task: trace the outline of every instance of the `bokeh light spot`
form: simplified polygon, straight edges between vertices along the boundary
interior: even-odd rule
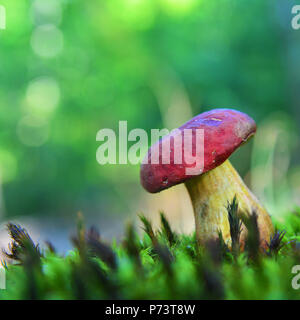
[[[20,140],[24,145],[32,147],[38,147],[42,145],[47,141],[49,134],[49,130],[47,122],[43,119],[36,117],[30,116],[26,116],[20,120],[17,127],[17,134]]]
[[[31,39],[31,45],[34,53],[41,57],[46,58],[53,58],[61,52],[63,48],[63,34],[56,26],[49,24],[43,25],[36,28],[33,32]]]
[[[196,2],[195,0],[161,0],[161,3],[164,8],[170,13],[173,13],[177,15],[183,15],[191,11],[193,8]]]
[[[17,172],[17,161],[15,156],[10,152],[6,150],[2,149],[0,149],[0,178],[3,183],[9,182],[13,180],[16,176]]]
[[[42,117],[48,117],[55,110],[59,103],[60,99],[60,89],[58,84],[56,80],[48,77],[42,77],[32,81],[28,86],[26,94],[26,111],[34,115]]]
[[[155,19],[155,12],[153,2],[152,0],[126,0],[124,4],[124,9],[120,13],[124,22],[129,26],[135,29],[146,29],[150,28],[153,24]]]
[[[32,9],[33,21],[38,25],[48,23],[59,25],[62,19],[62,10],[61,5],[59,0],[35,0],[32,5]]]

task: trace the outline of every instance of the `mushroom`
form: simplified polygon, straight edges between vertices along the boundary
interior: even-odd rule
[[[175,160],[180,152],[186,152],[184,147],[188,140],[182,139],[181,150],[175,147],[174,138],[176,134],[171,133],[164,137],[151,147],[141,165],[140,176],[142,185],[149,193],[155,193],[184,182],[190,196],[194,211],[197,241],[202,244],[208,240],[218,238],[220,230],[225,242],[231,245],[230,228],[228,218],[227,206],[236,196],[239,206],[239,215],[244,214],[248,216],[256,212],[260,239],[261,248],[265,248],[273,232],[273,227],[271,219],[268,213],[245,184],[228,159],[233,152],[256,133],[256,125],[254,120],[244,113],[231,109],[215,109],[196,116],[176,130],[177,134],[187,135],[185,129],[190,129],[192,141],[188,142],[192,147],[192,153],[195,154],[197,145],[196,129],[203,129],[203,141],[202,166],[198,172],[192,174],[186,170],[195,168],[196,164],[181,158],[182,164]],[[169,156],[169,162],[163,161],[161,149],[166,142],[170,143]],[[243,224],[241,236],[241,247],[244,246],[247,230]],[[154,163],[152,156],[159,151],[159,161]]]

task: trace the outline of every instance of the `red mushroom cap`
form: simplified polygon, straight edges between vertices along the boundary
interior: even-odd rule
[[[179,128],[177,132],[182,133],[182,154],[184,154],[184,141],[185,129],[191,129],[192,142],[191,140],[192,155],[196,155],[196,129],[203,129],[204,142],[203,159],[203,164],[198,176],[220,165],[242,144],[248,140],[250,136],[254,135],[256,131],[256,125],[253,119],[241,112],[231,109],[215,109],[196,116]],[[174,159],[175,152],[173,140],[170,134],[161,139],[149,149],[147,154],[141,166],[140,173],[141,184],[148,192],[155,193],[181,183],[196,176],[193,174],[187,174],[186,169],[195,167],[197,163],[188,163],[182,155],[182,163],[178,164]],[[162,161],[162,144],[167,138],[170,142],[170,160],[167,164]],[[151,165],[151,154],[159,149],[159,161]]]

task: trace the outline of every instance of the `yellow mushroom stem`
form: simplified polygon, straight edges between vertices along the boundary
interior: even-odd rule
[[[203,244],[208,240],[217,238],[220,230],[225,242],[231,246],[230,226],[229,225],[227,208],[228,202],[231,202],[236,195],[239,209],[238,214],[248,216],[255,211],[258,217],[257,221],[260,235],[260,241],[262,249],[266,247],[266,241],[269,242],[270,238],[274,231],[271,219],[268,213],[259,202],[258,200],[248,188],[232,165],[228,159],[223,164],[204,174],[191,179],[185,182],[187,188],[193,205],[195,218],[196,234],[198,242]],[[243,248],[245,239],[248,231],[243,223],[241,237],[241,248]]]

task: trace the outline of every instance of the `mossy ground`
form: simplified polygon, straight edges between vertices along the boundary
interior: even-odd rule
[[[126,234],[122,243],[109,245],[103,242],[95,228],[87,229],[79,218],[77,235],[72,239],[75,248],[61,257],[49,243],[47,250],[40,250],[38,245],[34,244],[25,229],[10,223],[7,228],[12,238],[12,243],[7,254],[13,264],[5,264],[7,283],[7,290],[0,290],[0,299],[300,299],[300,290],[293,289],[292,280],[295,275],[291,270],[294,265],[300,264],[300,231],[300,210],[287,215],[283,223],[274,222],[277,230],[274,236],[269,242],[269,249],[263,253],[259,251],[257,238],[256,219],[248,220],[249,234],[244,253],[237,248],[232,252],[220,238],[216,241],[211,241],[204,247],[198,246],[194,236],[179,235],[173,232],[163,214],[161,214],[161,230],[155,233],[149,221],[141,217],[145,231],[142,238],[138,237],[132,225],[127,225]],[[230,217],[235,214],[234,206],[228,206],[230,221],[234,221],[235,226],[240,225],[236,217]],[[232,238],[238,239],[239,228],[232,228]]]

